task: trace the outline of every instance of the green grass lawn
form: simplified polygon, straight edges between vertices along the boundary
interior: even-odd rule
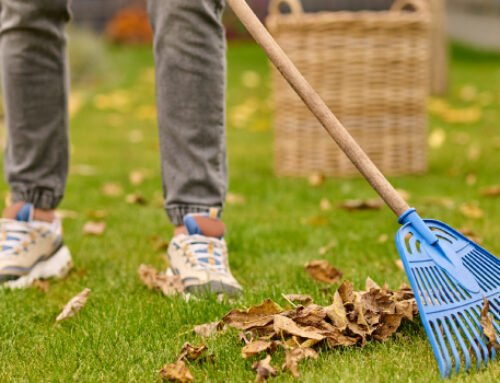
[[[72,252],[76,267],[66,280],[52,281],[46,294],[34,288],[23,291],[0,291],[0,381],[161,381],[157,372],[166,362],[173,362],[183,342],[200,342],[190,330],[194,325],[217,320],[232,308],[254,305],[269,297],[284,305],[282,293],[303,293],[313,295],[318,303],[327,304],[328,298],[304,271],[303,264],[310,260],[325,258],[341,270],[359,290],[368,276],[381,284],[386,280],[394,289],[407,278],[394,264],[398,256],[393,239],[399,225],[390,210],[348,213],[334,206],[342,200],[376,197],[367,183],[360,178],[328,180],[320,187],[311,187],[306,180],[278,178],[273,175],[271,116],[269,104],[269,66],[263,53],[253,44],[230,45],[228,56],[228,144],[230,168],[230,192],[245,196],[245,204],[228,204],[224,214],[233,273],[245,289],[244,297],[232,304],[211,298],[187,303],[180,297],[169,298],[148,290],[139,279],[137,269],[142,262],[163,269],[166,265],[162,251],[155,251],[150,238],[158,234],[167,241],[173,232],[161,207],[158,140],[154,113],[153,58],[149,48],[109,47],[110,71],[101,79],[74,89],[73,101],[79,105],[71,120],[72,162],[66,197],[60,209],[76,212],[78,216],[64,220],[65,240]],[[468,226],[484,238],[484,247],[500,255],[500,207],[498,199],[480,196],[481,188],[500,183],[500,57],[454,47],[451,68],[452,85],[448,101],[457,109],[478,105],[482,114],[477,122],[469,123],[446,123],[440,116],[430,115],[431,132],[438,130],[445,139],[440,148],[430,149],[428,174],[393,178],[393,184],[411,193],[411,204],[421,208],[424,216],[440,219],[456,227]],[[365,347],[321,351],[319,361],[303,361],[300,368],[305,382],[426,382],[439,380],[439,371],[422,326],[417,322],[402,326],[398,335],[385,343],[371,342]],[[253,381],[252,360],[242,360],[234,331],[206,341],[216,364],[191,364],[190,368],[197,381]],[[54,320],[64,304],[87,286],[92,291],[87,304],[77,316],[54,327]],[[125,203],[125,197],[109,197],[100,190],[108,182],[121,183],[125,194],[140,192],[149,202],[144,206]],[[478,373],[458,376],[451,381],[482,382],[499,381],[500,365],[497,361]],[[102,236],[82,235],[83,224],[98,214],[105,210],[107,229]],[[460,205],[475,202],[485,213],[483,218],[471,219],[460,212]],[[145,168],[150,174],[141,185],[135,186],[129,182],[129,172]],[[450,197],[454,202],[453,208],[428,204],[430,197]],[[330,211],[320,211],[321,198],[328,198],[334,207]],[[323,256],[317,254],[320,248],[331,243],[335,245]],[[291,374],[282,373],[274,381],[293,381]],[[261,86],[250,88],[256,76],[247,71],[257,72]],[[7,194],[7,186],[2,180],[1,195]],[[385,233],[390,239],[382,243],[377,240]]]

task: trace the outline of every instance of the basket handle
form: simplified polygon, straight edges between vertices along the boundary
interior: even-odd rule
[[[271,1],[269,5],[269,14],[272,15],[281,15],[280,6],[283,2],[284,3],[290,8],[291,12],[291,14],[295,16],[299,16],[303,14],[304,13],[302,5],[300,1],[301,0],[271,0]]]
[[[420,13],[430,13],[430,10],[428,5],[426,1],[420,0],[396,0],[392,6],[390,11],[402,11],[407,7],[412,7],[415,12]]]

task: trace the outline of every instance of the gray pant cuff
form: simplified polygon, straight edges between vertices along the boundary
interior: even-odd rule
[[[11,197],[13,203],[24,202],[33,204],[35,208],[42,209],[54,209],[58,206],[61,201],[63,197],[62,195],[55,195],[54,191],[49,189],[33,187],[27,187],[27,188],[15,186],[16,187],[11,187]]]
[[[183,221],[184,216],[188,214],[207,213],[211,207],[215,207],[219,209],[219,219],[222,211],[222,205],[216,206],[212,206],[194,205],[188,204],[190,205],[170,205],[166,207],[166,212],[169,219],[172,224],[176,226],[180,226],[184,224]]]

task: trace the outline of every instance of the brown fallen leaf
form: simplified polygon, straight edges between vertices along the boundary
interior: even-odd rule
[[[107,210],[102,210],[102,209],[100,210],[91,210],[86,212],[86,215],[89,219],[96,220],[102,219],[108,216],[109,214]]]
[[[401,259],[397,259],[396,261],[395,259],[395,263],[398,268],[403,271],[405,271],[404,265]]]
[[[427,205],[434,206],[439,206],[451,209],[455,206],[455,202],[451,198],[447,197],[432,197],[424,199],[424,203]]]
[[[333,267],[328,261],[324,260],[316,260],[306,263],[305,266],[306,272],[310,275],[315,279],[324,282],[332,284],[338,282],[342,278],[343,274],[341,271]]]
[[[270,361],[271,363],[271,357],[272,356],[268,355],[263,360],[257,361],[252,364],[252,369],[254,369],[257,373],[256,383],[257,382],[262,382],[267,380],[268,378],[276,376],[277,372],[277,367],[271,366]]]
[[[84,234],[95,235],[102,235],[104,232],[106,228],[106,223],[103,221],[89,221],[87,222],[86,222],[83,228],[83,230]]]
[[[106,183],[101,187],[101,191],[106,195],[112,197],[118,197],[122,195],[123,194],[123,190],[122,186],[118,183],[114,182],[108,182],[110,183]]]
[[[403,315],[397,314],[387,314],[383,313],[381,317],[381,321],[382,325],[375,330],[373,334],[374,338],[378,340],[383,341],[387,340],[399,327],[403,318]]]
[[[47,280],[45,280],[37,279],[33,281],[31,285],[34,287],[36,287],[39,291],[47,293],[50,289],[50,282]]]
[[[187,359],[190,360],[195,360],[199,358],[207,351],[207,347],[203,344],[200,344],[200,346],[196,347],[192,345],[188,342],[185,342],[180,351],[180,355],[178,359],[178,361]]]
[[[57,210],[57,215],[62,219],[74,219],[78,218],[78,214],[76,211],[66,210]]]
[[[329,317],[332,322],[340,331],[344,331],[347,327],[348,322],[347,317],[347,313],[343,302],[339,292],[337,291],[334,295],[332,304],[325,308],[327,316]]]
[[[169,245],[169,241],[164,240],[160,235],[154,235],[150,237],[149,238],[149,239],[153,246],[153,250],[156,251],[162,251],[162,252],[167,250]]]
[[[460,233],[467,237],[474,242],[475,242],[478,244],[482,244],[483,240],[475,231],[468,227],[462,227],[457,230],[460,232]]]
[[[353,285],[350,281],[346,280],[339,286],[338,291],[339,294],[344,304],[353,303],[355,298],[354,293]]]
[[[309,185],[316,187],[323,185],[324,181],[325,182],[325,175],[319,172],[313,172],[308,178]]]
[[[493,325],[493,319],[489,313],[489,303],[487,299],[483,297],[484,304],[480,316],[481,318],[480,323],[483,330],[484,335],[488,338],[488,349],[490,350],[493,348],[500,351],[500,346],[498,342],[498,337],[496,333],[495,329]]]
[[[306,306],[311,303],[313,302],[313,298],[309,295],[293,294],[286,294],[288,295],[284,295],[285,299],[295,303],[295,302],[303,305]]]
[[[338,206],[344,209],[349,211],[362,210],[380,210],[384,205],[383,201],[381,200],[375,199],[377,200],[349,200],[342,203]]]
[[[227,192],[226,198],[225,200],[227,204],[234,205],[245,205],[246,203],[246,198],[244,195],[240,194],[233,193],[229,192],[228,194]]]
[[[131,184],[137,186],[143,183],[144,180],[149,177],[150,172],[148,170],[144,169],[138,169],[131,171],[129,175],[129,180]]]
[[[280,342],[278,341],[269,341],[257,340],[247,343],[243,348],[241,352],[242,358],[246,359],[254,356],[264,351],[270,352],[271,354],[275,352]]]
[[[318,355],[316,351],[311,348],[306,348],[298,347],[293,349],[286,352],[285,361],[282,366],[282,371],[286,371],[286,369],[290,370],[290,371],[295,378],[299,378],[301,375],[298,369],[298,363],[306,358],[318,359]]]
[[[379,243],[383,243],[387,242],[388,238],[389,238],[387,234],[381,234],[378,238],[377,242]]]
[[[253,306],[245,311],[233,309],[221,319],[225,324],[236,329],[246,331],[258,327],[264,327],[272,323],[274,318],[274,315],[284,311],[281,307],[268,298],[261,305]]]
[[[495,186],[491,186],[481,189],[481,195],[489,197],[496,197],[500,196],[500,185],[493,185]]]
[[[221,330],[221,322],[219,321],[215,321],[217,322],[213,322],[194,326],[193,329],[196,334],[201,337],[209,337],[215,334],[220,330]]]
[[[177,382],[184,383],[190,382],[194,380],[193,376],[182,360],[178,360],[178,361],[174,363],[166,364],[162,369],[158,371],[162,379],[166,380],[166,379]]]
[[[317,328],[311,326],[303,327],[298,326],[293,320],[289,318],[278,314],[274,316],[274,331],[279,334],[283,332],[290,335],[297,336],[303,338],[310,339],[321,340],[325,338]]]
[[[144,196],[140,193],[136,192],[136,193],[129,194],[125,197],[125,201],[130,204],[146,205],[147,203],[147,201]]]
[[[84,306],[91,291],[89,288],[85,288],[82,292],[73,297],[64,307],[61,313],[56,317],[56,323],[60,321],[64,320],[73,316],[80,311],[83,306]]]
[[[333,241],[320,248],[318,252],[320,256],[321,255],[324,255],[330,250],[337,246],[337,241]]]
[[[184,286],[182,280],[179,276],[168,276],[163,273],[158,272],[153,266],[141,264],[138,270],[139,275],[141,279],[146,285],[150,289],[161,291],[167,296],[175,295],[184,291]]]
[[[399,188],[398,187],[397,191],[404,200],[408,202],[411,198],[411,194],[407,191],[403,189]]]
[[[466,216],[466,217],[474,219],[479,219],[483,217],[484,216],[484,212],[475,204],[471,203],[466,203],[468,204],[462,204],[460,207],[460,212]]]

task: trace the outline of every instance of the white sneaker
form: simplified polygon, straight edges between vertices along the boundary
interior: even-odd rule
[[[231,273],[228,261],[227,247],[223,238],[225,227],[221,221],[215,218],[216,214],[212,213],[212,217],[208,214],[190,214],[185,216],[184,222],[188,231],[188,235],[181,234],[174,237],[170,243],[167,253],[173,273],[181,277],[187,291],[197,293],[225,293],[232,296],[241,293],[242,289]]]
[[[63,245],[61,221],[58,217],[51,223],[33,220],[34,209],[32,204],[24,204],[20,208],[14,219],[0,218],[0,287],[21,288],[30,286],[34,280],[54,277],[61,278],[65,277],[73,265],[69,249]]]

